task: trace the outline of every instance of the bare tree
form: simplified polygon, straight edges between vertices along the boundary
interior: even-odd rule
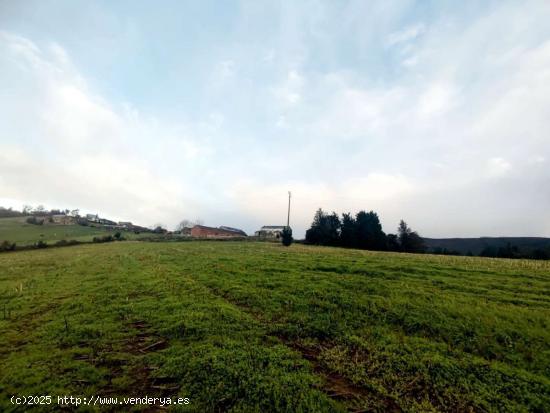
[[[196,225],[203,225],[203,221],[199,218],[198,218],[194,220],[185,219],[181,220],[179,224],[177,225],[176,230],[179,231],[183,230],[185,228],[191,228]]]
[[[184,219],[177,225],[176,230],[180,231],[185,228],[191,228],[193,225],[192,221],[191,221],[187,219]]]

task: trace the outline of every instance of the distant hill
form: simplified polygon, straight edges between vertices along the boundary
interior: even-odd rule
[[[455,251],[464,255],[470,253],[474,255],[478,255],[486,248],[504,248],[509,244],[517,247],[522,251],[531,251],[539,249],[546,249],[550,248],[550,238],[538,237],[481,237],[479,238],[444,238],[440,239],[430,238],[424,238],[427,247],[429,252],[433,252],[439,249],[445,249],[452,252]]]
[[[32,245],[39,241],[41,241],[51,244],[63,240],[74,240],[84,242],[90,242],[95,237],[97,237],[114,234],[116,230],[110,229],[106,226],[98,224],[82,226],[77,224],[63,225],[49,223],[42,225],[35,225],[27,222],[28,217],[20,217],[0,218],[0,243],[5,240],[11,242],[15,242],[17,246],[23,246]],[[120,230],[124,238],[130,240],[154,236],[149,232],[138,234],[133,231]]]
[[[108,233],[104,228],[100,228],[77,225],[34,225],[26,222],[27,217],[20,217],[16,218],[0,218],[0,241],[7,240],[11,242],[15,242],[18,246],[31,245],[41,240],[50,244],[63,239],[68,240],[91,241],[94,236],[98,236],[107,235]]]

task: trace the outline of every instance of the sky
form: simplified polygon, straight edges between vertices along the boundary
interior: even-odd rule
[[[550,236],[550,1],[283,1],[166,1],[0,0],[0,205],[20,208],[25,204],[74,209],[149,226],[161,223],[170,229],[183,219],[200,219],[207,225],[240,227],[250,234],[263,225],[285,225],[287,213],[287,191],[292,191],[291,225],[297,238],[303,237],[317,208],[340,213],[376,210],[387,233],[395,232],[400,218],[426,237]]]

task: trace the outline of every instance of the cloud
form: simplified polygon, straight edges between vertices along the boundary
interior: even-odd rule
[[[512,165],[504,159],[499,157],[495,157],[488,160],[487,165],[487,172],[489,177],[496,178],[506,175],[512,169]]]
[[[453,108],[457,93],[453,85],[443,83],[435,82],[429,85],[425,91],[421,93],[418,99],[418,110],[420,115],[425,117],[440,115],[452,109]]]
[[[232,60],[225,60],[219,63],[218,71],[219,75],[222,79],[226,79],[231,77],[234,75],[235,71],[235,62]]]
[[[273,89],[273,93],[277,99],[281,102],[283,106],[293,106],[297,104],[301,99],[301,92],[305,82],[304,78],[295,70],[290,70],[287,75],[284,81],[278,86]]]
[[[425,32],[426,29],[423,23],[419,23],[399,31],[391,33],[387,38],[386,44],[389,46],[393,46],[411,41],[417,38]]]
[[[153,157],[144,158],[139,142],[154,138],[178,152],[165,160],[169,162],[191,160],[205,153],[203,147],[197,141],[178,134],[177,128],[159,124],[153,119],[147,119],[128,106],[116,108],[91,90],[84,78],[74,69],[66,51],[57,44],[43,50],[28,39],[2,32],[1,40],[4,74],[16,73],[17,77],[3,76],[2,87],[17,90],[10,100],[9,121],[0,125],[0,132],[4,137],[0,143],[0,170],[2,197],[28,202],[42,203],[57,207],[71,206],[119,218],[132,219],[145,224],[151,224],[157,220],[173,220],[184,211],[191,214],[200,211],[199,206],[184,194],[185,180],[178,181],[175,177],[157,174],[150,164],[158,160]],[[39,101],[39,105],[26,104]]]

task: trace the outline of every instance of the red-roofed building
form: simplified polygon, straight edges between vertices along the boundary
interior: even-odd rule
[[[191,230],[191,236],[197,238],[226,238],[245,237],[246,235],[245,233],[239,230],[232,229],[230,230],[222,228],[216,228],[199,225],[195,225]]]

